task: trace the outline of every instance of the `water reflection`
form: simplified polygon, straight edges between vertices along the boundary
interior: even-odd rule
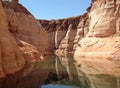
[[[51,83],[58,84],[69,85],[81,88],[120,88],[120,70],[117,65],[113,62],[106,59],[105,60],[101,59],[82,58],[78,58],[78,60],[74,59],[73,59],[72,55],[65,55],[67,56],[59,57],[51,57],[54,58],[52,64],[54,61],[53,68],[49,75],[46,83]],[[55,81],[54,79],[55,77]]]
[[[75,61],[76,61],[75,64],[77,70],[78,76],[79,79],[83,87],[84,88],[84,87],[87,88],[120,88],[120,69],[114,62],[107,59],[102,59],[98,58],[100,59],[94,58],[80,58],[82,59],[76,58]]]
[[[0,88],[40,88],[41,83],[45,80],[48,74],[48,66],[46,62],[47,61],[41,61],[43,62],[31,63],[26,65],[23,69],[23,70],[20,71],[12,75],[7,76],[5,79],[1,79],[0,82]]]
[[[53,56],[49,57],[49,62],[53,65],[48,67],[52,67],[49,69],[49,74],[47,80],[46,78],[45,84],[60,84],[65,85],[78,86],[80,87],[81,85],[79,80],[78,77],[77,71],[75,67],[74,62],[72,55],[70,55],[61,57]]]
[[[102,61],[98,61],[96,62],[93,58],[91,62],[89,59],[79,58],[77,61],[75,58],[74,60],[72,55],[66,55],[62,57],[54,56],[49,56],[46,60],[34,63],[30,63],[25,66],[22,70],[12,75],[7,76],[5,79],[1,79],[0,82],[0,88],[40,88],[50,88],[51,85],[51,88],[56,88],[55,84],[56,86],[57,84],[57,88],[79,88],[120,88],[120,77],[119,75],[115,76],[110,74],[112,71],[119,74],[120,70],[119,71],[114,70],[116,66],[114,67],[115,66],[111,63],[107,63],[107,60],[104,64]],[[45,85],[43,86],[41,87],[41,85]],[[50,86],[47,85],[50,84]],[[64,86],[65,85],[67,86]]]

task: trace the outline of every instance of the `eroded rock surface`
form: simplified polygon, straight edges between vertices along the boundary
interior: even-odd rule
[[[91,72],[90,74],[103,74],[100,69],[101,65],[95,68],[94,67],[95,65],[88,62],[87,59],[88,58],[91,60],[96,59],[95,63],[103,61],[104,65],[106,61],[109,67],[110,65],[114,66],[107,69],[110,71],[106,71],[106,75],[107,74],[113,75],[117,75],[119,74],[118,70],[119,70],[120,61],[120,57],[119,53],[120,49],[120,41],[119,43],[120,37],[119,38],[120,30],[120,0],[92,0],[91,6],[87,9],[87,11],[84,15],[80,16],[73,17],[65,19],[53,20],[48,21],[46,20],[37,20],[32,16],[30,12],[26,10],[23,6],[17,3],[13,3],[3,2],[3,4],[7,18],[9,32],[10,31],[16,40],[16,41],[24,56],[26,61],[32,60],[32,61],[45,58],[43,56],[48,54],[48,52],[52,53],[54,52],[58,55],[63,56],[61,55],[66,54],[69,52],[74,52],[75,50],[74,57],[74,58],[79,65],[83,61],[79,61],[80,58],[84,58],[86,60],[82,63],[89,63],[89,65],[92,69],[98,69],[97,73],[92,73],[92,72],[93,70],[88,71]],[[106,70],[105,65],[102,68]],[[3,19],[4,17],[0,18]],[[87,73],[86,70],[85,73]],[[10,40],[6,41],[7,42]],[[110,70],[113,69],[115,70]]]
[[[78,16],[69,18],[64,19],[54,20],[49,21],[45,20],[40,20],[41,25],[43,26],[48,33],[49,36],[48,39],[50,45],[49,48],[50,51],[54,51],[57,50],[56,53],[62,54],[66,52],[71,52],[73,51],[74,41],[75,36],[77,31],[77,27],[79,23],[79,21],[81,18],[81,16]]]
[[[5,13],[1,3],[1,0],[0,3],[0,78],[2,77],[6,77],[4,76],[15,72],[19,70],[23,67],[25,63],[24,58],[22,54],[22,53],[18,47],[18,46],[14,38],[10,32],[8,30],[8,25]]]
[[[119,54],[120,48],[120,35],[119,37],[120,29],[120,0],[92,0],[92,2],[91,6],[88,10],[89,24],[88,28],[89,30],[87,34],[80,40],[79,41],[74,54],[74,60],[75,60],[77,64],[78,72],[80,75],[80,77],[84,76],[84,74],[87,75],[88,79],[89,79],[91,84],[90,87],[91,88],[97,87],[98,88],[118,88],[120,87],[119,82],[118,83],[115,87],[115,85],[114,81],[117,81],[115,82],[119,81],[120,71],[120,52]],[[114,78],[110,77],[108,77],[109,74],[109,76],[113,75],[117,77],[119,78],[115,80]],[[101,81],[102,85],[98,84],[97,81]],[[106,80],[112,80],[110,81],[106,81],[104,78],[108,79]],[[101,79],[97,79],[100,77],[102,77]],[[106,76],[104,75],[107,74]],[[105,84],[102,83],[104,82]],[[83,79],[82,81],[84,81]],[[107,84],[109,85],[106,85]]]
[[[92,2],[92,5],[90,9],[89,16],[90,20],[90,24],[89,28],[90,30],[87,36],[100,37],[108,37],[115,34],[117,32],[119,32],[120,28],[120,1],[118,0],[96,0]]]
[[[47,42],[48,37],[47,33],[40,24],[39,21],[36,20],[27,9],[25,9],[22,5],[18,3],[18,0],[16,0],[11,2],[5,1],[1,3],[0,1],[0,13],[1,11],[0,18],[0,55],[0,78],[3,77],[4,77],[9,74],[11,74],[23,68],[25,62],[37,61],[43,59],[45,55],[48,55],[48,49],[47,51],[48,45],[48,40]]]
[[[43,59],[44,56],[48,54],[48,35],[47,33],[38,21],[33,17],[29,11],[20,4],[18,3],[13,3],[3,2],[3,4],[7,17],[9,31],[13,34],[15,38],[17,43],[18,43],[18,45],[22,51],[25,56],[26,60],[27,61],[36,60],[36,58],[39,59]]]
[[[98,57],[112,58],[113,53],[117,52],[115,51],[118,50],[119,52],[119,48],[115,48],[119,46],[120,42],[119,43],[119,38],[120,38],[118,34],[119,34],[120,26],[120,15],[119,10],[120,10],[119,6],[120,6],[119,0],[112,0],[102,1],[96,0],[92,2],[92,5],[89,10],[89,31],[87,35],[81,40],[79,41],[78,46],[76,49],[75,56],[80,56],[91,57],[95,57],[100,58]]]

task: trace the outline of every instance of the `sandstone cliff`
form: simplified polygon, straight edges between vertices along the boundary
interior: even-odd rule
[[[48,52],[54,53],[54,50],[56,54],[61,56],[62,55],[75,51],[74,55],[74,59],[75,59],[78,65],[88,63],[89,66],[93,69],[97,69],[99,70],[94,74],[98,74],[97,72],[98,72],[103,75],[102,71],[106,70],[107,70],[105,74],[114,74],[118,75],[119,74],[118,70],[116,72],[116,68],[118,69],[120,63],[119,64],[120,58],[120,41],[119,43],[120,37],[120,0],[92,0],[91,6],[87,9],[87,12],[83,15],[64,19],[54,20],[46,21],[48,20],[37,20],[32,16],[30,12],[25,9],[22,5],[17,2],[10,3],[6,2],[3,2],[3,6],[7,17],[7,21],[6,25],[8,24],[5,29],[9,29],[8,33],[11,32],[15,39],[17,44],[19,48],[22,52],[26,61],[30,61],[42,59],[44,58],[43,56],[48,54]],[[105,65],[107,63],[110,68],[106,68],[104,64],[103,68],[101,72],[101,65],[95,68],[94,67],[97,61],[101,63],[103,61]],[[90,74],[95,71],[90,69],[90,72],[84,71],[84,72]],[[83,68],[79,68],[83,71],[84,69],[84,65]],[[1,19],[5,18],[6,20],[5,16],[0,18]],[[80,61],[82,60],[79,58],[84,58],[84,60]],[[95,58],[95,63],[91,60],[94,60]],[[109,66],[112,65],[113,67]],[[10,40],[6,41],[7,42]],[[2,70],[2,65],[1,68]],[[109,69],[114,69],[112,70]]]
[[[0,78],[3,77],[4,77],[9,74],[11,74],[23,68],[25,62],[37,61],[43,59],[45,55],[48,55],[48,35],[47,33],[40,24],[39,21],[36,20],[27,9],[25,9],[22,5],[18,3],[18,0],[15,0],[11,2],[6,1],[0,2],[0,13],[1,11],[0,18],[0,64]]]
[[[87,9],[87,12],[83,15],[81,16],[64,19],[58,20],[50,20],[52,21],[41,20],[40,22],[42,25],[47,31],[50,37],[49,38],[50,45],[49,49],[52,51],[56,50],[56,53],[63,54],[68,53],[66,52],[71,52],[75,50],[75,56],[81,56],[100,57],[104,57],[109,58],[115,57],[113,54],[120,50],[117,48],[118,49],[114,48],[117,46],[118,48],[119,44],[119,40],[120,22],[120,1],[118,0],[92,0],[91,6]],[[107,48],[107,47],[111,47],[112,48]],[[112,54],[112,57],[111,56]],[[109,56],[111,57],[108,57]]]
[[[8,24],[7,22],[5,13],[1,3],[1,0],[0,3],[0,78],[5,76],[6,75],[13,73],[19,70],[23,67],[25,63],[24,58],[21,51],[19,49],[16,42],[15,41],[14,37],[12,35],[8,30]]]
[[[115,85],[114,87],[114,83],[112,84],[109,82],[112,81],[110,77],[106,77],[109,75],[109,76],[114,75],[116,76],[117,80],[114,80],[118,82],[120,74],[120,35],[120,0],[92,0],[92,2],[91,6],[88,10],[89,24],[88,28],[89,30],[87,34],[80,40],[79,41],[74,54],[74,59],[76,62],[76,67],[78,70],[79,77],[84,77],[84,75],[88,76],[86,80],[90,80],[90,88],[95,88],[93,87],[101,88],[100,84],[96,83],[99,82],[101,83],[104,82],[104,78],[110,79],[103,84],[102,87],[103,88],[119,88],[119,82],[116,87]],[[82,79],[81,81],[83,82],[86,81]],[[104,76],[105,75],[107,76]],[[106,85],[107,84],[109,85]]]
[[[43,28],[39,22],[39,21],[36,20],[29,11],[20,4],[15,2],[12,3],[6,2],[4,0],[3,5],[4,9],[7,16],[8,27],[10,32],[13,34],[19,47],[23,53],[26,61],[31,61],[43,59],[43,58],[47,53],[48,55],[48,49],[47,51],[48,45],[48,37],[47,33]]]
[[[91,6],[89,10],[88,17],[89,15],[89,31],[87,35],[81,40],[79,41],[78,46],[76,49],[75,56],[80,56],[91,57],[108,58],[110,59],[116,56],[114,56],[117,50],[118,51],[119,51],[119,47],[120,41],[119,43],[120,36],[119,38],[120,28],[120,10],[119,5],[120,7],[120,1],[118,0],[104,0],[98,1],[100,0],[94,0],[91,5]],[[119,60],[119,56],[117,56],[118,58]]]
[[[69,52],[75,51],[74,55],[74,59],[76,62],[76,68],[78,68],[78,74],[82,74],[80,73],[86,74],[91,81],[91,88],[92,88],[92,85],[95,86],[93,83],[94,83],[94,80],[90,79],[94,76],[96,81],[97,79],[97,76],[102,74],[115,75],[119,76],[120,74],[120,68],[119,70],[120,62],[120,41],[119,43],[120,37],[120,0],[92,0],[91,6],[87,9],[87,13],[84,14],[84,15],[77,17],[70,18],[66,19],[59,20],[45,21],[40,21],[40,22],[44,28],[48,31],[51,37],[50,36],[49,40],[51,43],[52,44],[51,47],[53,51],[56,50],[56,54],[61,56],[66,54]],[[58,22],[59,24],[59,25],[57,24]]]
[[[40,20],[41,25],[43,26],[48,33],[49,38],[48,36],[49,46],[50,44],[49,49],[49,51],[52,52],[56,50],[56,54],[59,53],[59,54],[63,54],[68,52],[72,52],[73,51],[74,43],[74,39],[76,35],[77,31],[77,27],[79,23],[79,21],[83,18],[80,16],[75,16],[77,17],[65,18],[67,19],[52,20],[49,21],[45,20]]]

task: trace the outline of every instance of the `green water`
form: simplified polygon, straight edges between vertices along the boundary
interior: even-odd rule
[[[80,70],[81,66],[82,65],[76,65],[76,63],[73,58],[72,55],[68,55],[63,57],[53,56],[55,55],[47,57],[48,58],[41,62],[30,63],[26,64],[26,66],[20,71],[12,75],[7,76],[5,79],[1,79],[0,82],[0,88],[120,88],[120,77],[116,77],[106,74],[89,74],[89,75]]]

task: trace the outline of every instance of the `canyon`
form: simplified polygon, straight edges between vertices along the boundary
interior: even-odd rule
[[[11,2],[2,0],[4,1],[0,1],[0,13],[1,11],[0,18],[0,64],[0,78],[4,77],[8,75],[16,72],[23,68],[25,64],[29,62],[34,62],[41,61],[47,56],[54,54],[61,57],[66,57],[67,54],[73,54],[76,69],[78,69],[77,72],[80,78],[84,76],[82,75],[86,75],[88,79],[84,79],[89,81],[91,87],[89,88],[96,88],[94,84],[94,83],[103,79],[99,80],[99,76],[104,74],[111,75],[118,77],[120,76],[120,25],[120,0],[91,0],[91,6],[88,8],[86,13],[80,16],[76,16],[68,18],[55,20],[43,20],[35,19],[33,15],[24,7],[20,4],[19,5],[18,0],[11,1]],[[113,88],[112,84],[109,84],[108,87],[101,87],[103,88]],[[46,76],[47,76],[48,72],[46,70],[45,72]],[[120,87],[116,87],[114,88],[118,88]],[[83,82],[82,79],[81,82]]]

